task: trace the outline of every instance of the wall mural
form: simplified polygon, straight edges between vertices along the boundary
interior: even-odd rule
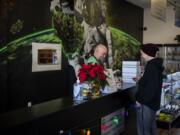
[[[28,0],[26,4],[19,0],[14,0],[12,1],[1,1],[1,12],[0,31],[4,32],[4,34],[1,33],[0,42],[0,60],[1,64],[9,60],[17,59],[17,57],[24,57],[24,60],[31,55],[31,51],[28,49],[24,49],[31,46],[32,42],[47,43],[62,43],[63,47],[63,51],[69,59],[77,60],[76,58],[89,52],[93,45],[102,40],[106,40],[109,48],[108,61],[109,65],[114,69],[121,69],[121,61],[125,59],[136,59],[138,48],[141,43],[130,35],[124,32],[117,28],[113,27],[109,24],[107,25],[105,21],[112,17],[107,15],[107,9],[108,0],[58,0],[46,1],[47,4],[43,5],[45,9],[36,15],[41,15],[41,17],[47,15],[46,19],[42,25],[34,19],[39,18],[28,11],[24,12],[31,18],[27,19],[27,16],[21,16],[22,11],[17,11],[17,15],[12,13],[24,4],[25,8],[27,4],[36,5],[35,7],[45,2],[43,1],[39,2],[39,3]],[[35,8],[34,12],[39,12],[39,8]],[[15,15],[17,16],[10,19],[8,18]],[[9,20],[8,24],[5,23]],[[32,22],[29,26],[30,21]],[[32,27],[28,28],[25,27]]]
[[[58,98],[72,95],[73,84],[76,80],[73,68],[68,65],[67,57],[76,70],[76,65],[78,65],[79,59],[85,56],[97,42],[107,42],[109,50],[107,62],[107,66],[114,69],[121,69],[121,60],[132,60],[136,59],[136,55],[140,44],[140,42],[130,35],[134,31],[138,33],[140,31],[133,29],[137,25],[141,25],[141,18],[137,18],[142,15],[141,11],[130,13],[129,16],[122,16],[118,19],[119,12],[115,15],[114,5],[119,5],[115,3],[119,1],[122,7],[130,5],[124,1],[108,0],[37,0],[39,1],[31,0],[0,0],[0,104],[1,108],[0,113],[6,111],[12,110],[21,107],[25,107],[30,102],[34,104]],[[38,59],[37,59],[38,66],[42,67],[42,65],[49,64],[55,67],[58,62],[57,50],[53,48],[61,48],[62,52],[61,60],[61,66],[58,70],[40,72],[37,69],[33,70],[38,72],[32,72],[32,66],[33,61],[32,52],[33,48],[40,48],[36,52]],[[121,30],[121,25],[113,25],[113,23],[123,17],[129,20],[132,16],[140,21],[126,25],[132,29],[130,30],[126,29],[126,32]],[[132,8],[132,4],[127,11],[135,10],[136,11],[137,7]],[[35,46],[42,44],[43,48]],[[48,59],[43,59],[45,55]],[[113,8],[108,7],[110,4]],[[54,47],[46,47],[50,45]]]

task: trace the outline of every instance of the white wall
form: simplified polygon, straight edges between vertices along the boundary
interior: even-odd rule
[[[180,27],[176,27],[174,24],[175,16],[174,7],[168,5],[166,15],[167,19],[166,22],[164,22],[151,16],[149,8],[144,10],[144,27],[147,27],[147,29],[143,34],[143,43],[157,43],[162,44],[173,43],[177,43],[177,41],[173,39],[177,36],[175,35],[180,35]]]

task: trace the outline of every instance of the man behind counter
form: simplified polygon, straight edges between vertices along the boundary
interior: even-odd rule
[[[89,57],[85,63],[93,63],[96,64],[94,63],[101,64],[103,65],[106,59],[106,58],[108,52],[108,50],[107,46],[101,43],[100,43],[93,47],[90,53]]]

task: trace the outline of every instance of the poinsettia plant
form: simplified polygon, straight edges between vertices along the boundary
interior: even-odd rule
[[[79,70],[79,75],[78,73],[79,79],[81,83],[85,81],[91,82],[92,81],[98,81],[103,89],[104,89],[104,88],[108,83],[106,79],[105,70],[103,66],[99,64],[93,64],[89,63],[87,64],[83,64],[81,68]]]

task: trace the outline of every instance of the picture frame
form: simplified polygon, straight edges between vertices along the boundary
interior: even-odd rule
[[[32,45],[32,72],[39,72],[46,71],[61,70],[61,65],[62,57],[61,59],[62,49],[61,44],[49,43],[37,43],[33,42]]]

